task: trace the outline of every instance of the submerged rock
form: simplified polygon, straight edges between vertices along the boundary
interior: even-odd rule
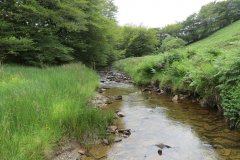
[[[122,141],[122,139],[120,138],[116,138],[114,142],[117,143]]]
[[[112,104],[113,102],[109,97],[106,102],[106,104]]]
[[[117,96],[113,99],[118,100],[122,100],[124,98],[120,95],[118,96]]]
[[[107,82],[104,80],[99,81],[102,83],[103,83]]]
[[[158,144],[156,144],[157,147],[161,149],[167,148],[171,148],[171,146],[166,145],[162,143]]]
[[[161,157],[162,153],[162,150],[160,149],[159,148],[158,153]]]
[[[122,137],[124,138],[128,138],[130,136],[123,134]]]
[[[123,134],[129,136],[131,135],[131,132],[129,131],[124,131]]]

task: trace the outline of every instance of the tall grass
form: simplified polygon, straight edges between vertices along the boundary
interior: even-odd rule
[[[219,104],[223,108],[225,116],[228,118],[232,126],[240,126],[240,101],[239,103],[240,96],[239,92],[240,74],[240,20],[227,27],[219,31],[207,38],[181,49],[172,50],[163,54],[152,56],[148,56],[137,58],[131,58],[118,61],[114,65],[118,68],[126,72],[131,76],[132,76],[134,81],[139,84],[147,84],[156,80],[160,82],[160,87],[171,87],[175,92],[180,91],[189,91],[197,93],[210,105],[213,105],[219,108]]]
[[[43,69],[15,66],[1,66],[0,73],[0,160],[29,160],[44,159],[46,154],[54,145],[59,140],[65,135],[73,136],[77,137],[79,141],[93,140],[102,136],[104,136],[106,127],[112,118],[111,114],[105,113],[93,108],[88,105],[89,99],[94,95],[96,87],[97,87],[99,78],[95,72],[79,64],[73,64],[57,67]]]

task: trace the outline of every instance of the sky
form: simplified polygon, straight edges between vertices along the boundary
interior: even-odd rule
[[[199,11],[202,6],[210,2],[215,1],[213,0],[114,0],[115,5],[118,7],[118,11],[117,18],[119,24],[122,25],[128,25],[126,24],[135,25],[142,25],[146,27],[149,27],[153,28],[158,27],[163,27],[169,24],[172,24],[184,20],[190,15],[194,13]]]

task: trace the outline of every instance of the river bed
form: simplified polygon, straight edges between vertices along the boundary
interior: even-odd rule
[[[202,107],[198,104],[187,101],[180,103],[173,103],[171,97],[163,95],[160,96],[155,94],[141,92],[141,90],[133,85],[119,82],[109,81],[102,83],[103,86],[110,88],[102,95],[109,96],[113,96],[122,95],[124,100],[115,102],[108,106],[110,108],[116,108],[121,110],[126,116],[120,119],[117,126],[131,129],[131,133],[130,137],[123,139],[120,143],[115,143],[109,146],[99,145],[91,147],[90,152],[96,157],[99,155],[105,155],[98,159],[115,160],[240,160],[240,132],[235,130],[229,130],[222,116],[214,110]],[[172,148],[162,148],[162,155],[157,154],[159,149],[155,144],[164,144],[169,146]],[[91,159],[90,157],[85,159]]]

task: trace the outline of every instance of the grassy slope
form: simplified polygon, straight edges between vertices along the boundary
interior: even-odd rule
[[[89,99],[94,95],[96,87],[97,87],[99,78],[96,73],[79,64],[73,64],[64,66],[45,69],[30,68],[15,66],[2,66],[0,69],[0,142],[0,160],[29,160],[44,159],[44,154],[52,148],[55,142],[61,139],[66,133],[76,137],[81,141],[92,139],[104,135],[106,127],[111,120],[111,114],[103,113],[88,106]]]
[[[224,113],[228,118],[232,125],[238,125],[240,121],[239,119],[240,115],[240,87],[239,82],[240,76],[240,21],[239,21],[219,31],[207,38],[183,48],[175,50],[162,54],[137,58],[131,58],[122,60],[115,63],[116,67],[130,74],[138,84],[146,84],[154,80],[160,81],[160,87],[170,87],[175,91],[187,91],[196,92],[211,105],[222,105],[224,109]]]

